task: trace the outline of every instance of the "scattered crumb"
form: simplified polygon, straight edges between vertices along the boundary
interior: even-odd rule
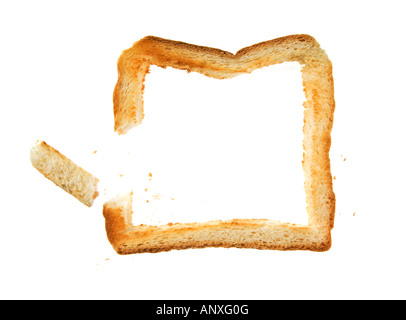
[[[346,161],[346,158],[344,158],[343,161]]]
[[[107,261],[109,261],[109,258],[104,259]]]
[[[171,200],[176,200],[173,198],[171,198]]]
[[[123,177],[125,175],[121,174],[120,173],[120,177]]]
[[[147,192],[148,190],[148,188],[145,188],[144,191]]]
[[[334,176],[333,179],[336,180],[336,176]]]
[[[152,173],[150,171],[149,175],[150,179],[152,177]]]
[[[356,214],[356,212],[354,212],[353,215],[354,217]]]
[[[160,200],[160,194],[156,194],[156,195],[151,196],[156,200]]]
[[[97,152],[97,150],[96,150],[92,152],[92,154],[96,154]]]
[[[149,200],[146,200],[146,203],[149,203]]]

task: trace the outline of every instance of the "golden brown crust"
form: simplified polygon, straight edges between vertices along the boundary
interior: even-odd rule
[[[181,49],[188,50],[192,51],[205,52],[209,54],[217,55],[218,57],[222,57],[226,56],[231,57],[235,56],[231,53],[220,49],[203,46],[195,45],[184,42],[171,40],[153,36],[148,36],[140,40],[147,45],[153,43],[159,44],[157,46],[165,45],[170,47],[174,47],[177,49]],[[140,46],[143,43],[139,43]]]
[[[123,52],[118,61],[118,80],[113,93],[115,122],[115,130],[122,135],[135,126],[140,124],[143,118],[143,102],[142,97],[145,76],[148,72],[150,65],[156,65],[164,68],[169,67],[202,73],[207,76],[220,79],[233,77],[243,73],[249,73],[259,68],[288,61],[298,61],[302,66],[302,78],[305,95],[304,114],[303,166],[305,177],[305,188],[309,225],[304,229],[289,225],[283,230],[288,231],[288,239],[291,234],[299,235],[304,230],[313,234],[315,241],[306,242],[304,237],[302,242],[288,245],[284,242],[262,244],[245,241],[233,243],[218,239],[206,242],[190,241],[185,243],[181,241],[159,246],[145,246],[145,249],[130,249],[135,252],[176,248],[215,246],[225,246],[250,247],[285,250],[304,249],[319,251],[328,250],[331,244],[330,231],[334,225],[335,201],[330,166],[329,152],[331,144],[331,133],[335,106],[332,64],[315,39],[308,35],[292,35],[260,43],[241,49],[235,54],[221,50],[153,37],[145,37]],[[120,233],[122,241],[125,237],[136,238],[147,234],[139,229],[134,230],[130,228],[131,232]],[[214,227],[211,222],[206,225],[201,225],[193,232]],[[271,224],[272,232],[281,232],[280,225]],[[108,217],[113,217],[115,211],[106,207],[105,212]],[[116,241],[114,245],[117,250],[127,252]],[[162,229],[149,229],[150,232],[163,233]],[[254,226],[244,225],[244,228],[250,229]],[[221,230],[229,226],[221,225]],[[179,230],[172,226],[170,230]],[[270,226],[267,221],[263,226]],[[271,230],[267,235],[272,235]],[[109,225],[109,231],[113,228]]]
[[[99,194],[97,188],[99,180],[87,171],[77,165],[71,160],[48,144],[44,141],[37,141],[31,149],[30,158],[32,165],[45,177],[53,182],[58,186],[76,198],[84,204],[90,207]]]
[[[128,254],[148,252],[156,252],[194,248],[201,248],[210,247],[267,249],[280,250],[300,250],[325,251],[329,249],[331,245],[330,229],[326,228],[323,230],[315,227],[283,223],[262,219],[239,219],[224,221],[212,221],[201,223],[178,223],[159,226],[148,226],[144,225],[134,226],[127,216],[131,206],[131,201],[118,204],[116,200],[111,203],[107,202],[103,208],[108,239],[118,254]]]
[[[150,65],[156,65],[164,68],[171,67],[183,70],[198,72],[210,77],[221,79],[234,77],[240,74],[251,72],[258,68],[288,61],[297,61],[302,64],[310,64],[313,60],[318,64],[329,64],[328,58],[313,37],[306,35],[292,35],[260,43],[241,49],[235,54],[223,50],[206,47],[150,36],[144,38],[135,43],[131,48],[124,50],[118,61],[118,80],[113,95],[113,99],[115,122],[115,130],[120,134],[126,133],[133,127],[140,124],[143,118],[143,92],[144,80]]]

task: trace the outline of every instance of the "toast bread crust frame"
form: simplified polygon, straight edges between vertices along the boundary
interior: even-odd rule
[[[219,79],[229,78],[267,66],[288,61],[300,62],[305,96],[304,113],[303,165],[308,218],[308,225],[298,225],[266,220],[244,219],[185,224],[170,224],[162,226],[134,226],[131,221],[132,207],[132,195],[119,196],[105,203],[103,209],[108,239],[119,254],[166,251],[174,249],[213,247],[231,247],[265,249],[327,251],[331,246],[331,231],[334,225],[335,203],[330,165],[329,152],[331,144],[331,134],[335,106],[334,95],[334,85],[331,61],[314,38],[308,35],[301,34],[288,36],[256,44],[240,50],[234,54],[222,50],[149,36],[135,43],[130,49],[124,50],[118,61],[118,80],[113,94],[115,129],[119,134],[124,134],[142,121],[144,115],[142,98],[145,77],[151,64],[164,68],[168,67],[201,73],[207,76]]]

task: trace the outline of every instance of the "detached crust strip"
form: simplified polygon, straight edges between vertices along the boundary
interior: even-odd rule
[[[90,208],[98,195],[97,187],[99,179],[77,165],[71,160],[43,141],[38,141],[31,147],[30,159],[33,166],[48,179]]]

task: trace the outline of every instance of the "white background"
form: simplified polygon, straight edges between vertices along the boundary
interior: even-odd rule
[[[1,49],[0,54],[1,161],[0,278],[0,298],[5,299],[399,299],[405,298],[405,167],[406,109],[404,94],[406,69],[403,59],[406,47],[403,40],[405,27],[402,1],[288,1],[208,1],[85,1],[3,1],[0,6]],[[144,36],[150,35],[223,49],[234,53],[243,47],[297,32],[314,36],[333,62],[336,108],[330,155],[337,203],[332,249],[323,253],[266,251],[212,248],[123,256],[117,255],[106,238],[101,204],[119,189],[126,191],[129,183],[134,185],[136,208],[150,220],[150,213],[164,220],[167,213],[173,218],[180,206],[186,212],[199,214],[190,219],[204,219],[216,208],[223,212],[240,209],[238,214],[283,219],[283,213],[301,213],[291,219],[303,219],[300,157],[293,161],[301,142],[302,93],[299,66],[292,64],[271,67],[229,80],[217,80],[176,70],[152,68],[146,80],[144,123],[123,137],[113,133],[112,93],[117,77],[116,62],[122,51]],[[47,180],[32,167],[29,158],[30,147],[38,139],[42,139],[100,178],[100,196],[89,209]],[[175,190],[167,185],[175,181],[184,189]],[[202,204],[212,195],[218,202]],[[150,182],[145,175],[151,171],[154,176]],[[169,164],[178,168],[170,172]]]

